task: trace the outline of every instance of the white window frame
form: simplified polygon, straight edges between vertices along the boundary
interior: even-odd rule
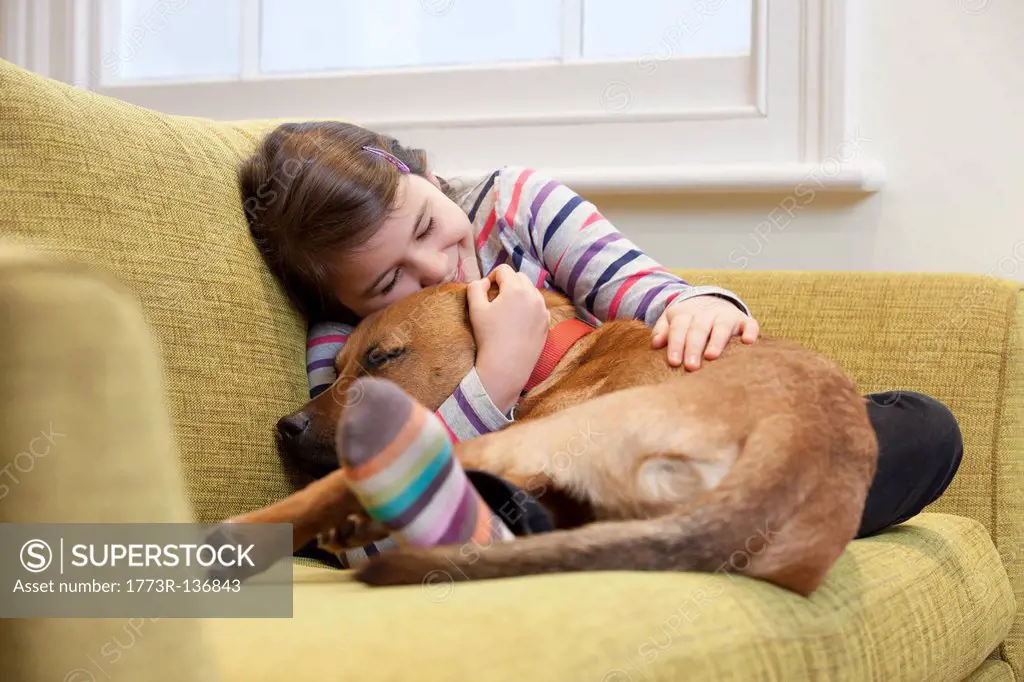
[[[628,62],[579,62],[569,53],[565,64],[534,64],[273,75],[258,73],[258,0],[243,0],[242,76],[229,80],[102,83],[98,75],[103,73],[101,0],[0,0],[1,56],[40,73],[155,110],[227,120],[262,119],[346,119],[429,150],[441,175],[474,176],[506,163],[536,166],[581,192],[607,193],[788,191],[812,181],[816,190],[870,194],[885,186],[884,166],[868,155],[858,123],[857,79],[859,19],[865,4],[856,0],[755,0],[751,56],[671,59],[652,55]],[[677,81],[690,84],[688,89],[665,87]],[[566,22],[567,34],[579,29]],[[529,93],[517,99],[509,92]]]

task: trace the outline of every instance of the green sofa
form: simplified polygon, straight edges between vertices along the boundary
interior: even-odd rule
[[[354,583],[348,574],[301,559],[294,562],[294,613],[291,619],[161,619],[123,647],[125,622],[114,619],[0,620],[0,680],[220,680],[226,682],[309,679],[649,682],[677,680],[1013,680],[1024,674],[1024,639],[1016,602],[1023,588],[1024,306],[1019,283],[980,276],[899,273],[686,271],[689,280],[729,286],[753,307],[766,333],[792,338],[835,357],[867,392],[900,387],[932,394],[950,406],[961,422],[967,452],[959,474],[945,496],[917,518],[874,537],[853,542],[820,589],[808,599],[738,575],[622,572],[558,575],[469,584],[373,589]],[[163,115],[53,82],[0,61],[0,415],[0,468],[48,423],[68,434],[0,497],[0,522],[87,521],[215,521],[271,502],[294,489],[273,448],[272,425],[305,400],[304,326],[258,258],[243,219],[234,170],[274,121],[230,123]],[[123,644],[117,662],[99,654],[114,636]]]

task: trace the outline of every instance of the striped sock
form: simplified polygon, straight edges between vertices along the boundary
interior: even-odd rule
[[[514,535],[473,488],[460,464],[452,455],[451,440],[437,417],[390,381],[367,378],[357,380],[349,390],[352,398],[338,425],[336,445],[341,465],[347,469],[352,490],[370,517],[389,526],[398,545],[423,547],[470,542],[489,544],[495,540],[511,540]],[[362,558],[357,551],[348,553],[349,564]],[[387,550],[376,543],[368,551]]]
[[[343,568],[355,568],[365,563],[376,556],[399,547],[398,540],[394,536],[390,536],[381,540],[364,545],[364,546],[350,549],[340,548],[322,538],[318,538],[319,547],[334,554]]]

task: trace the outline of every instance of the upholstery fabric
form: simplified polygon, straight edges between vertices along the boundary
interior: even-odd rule
[[[235,168],[257,141],[256,128],[164,115],[43,78],[0,61],[0,220],[5,236],[31,244],[39,250],[105,269],[114,274],[137,297],[158,344],[166,372],[168,402],[191,502],[197,521],[215,521],[271,502],[294,489],[274,450],[272,431],[276,419],[300,406],[308,398],[303,366],[305,329],[259,258],[244,220]]]
[[[966,682],[1014,682],[1016,679],[1010,666],[1005,661],[991,659],[985,661],[979,668],[972,673],[969,677],[965,678]]]
[[[1012,592],[995,549],[980,523],[962,517],[928,513],[875,537],[854,542],[819,589],[808,600],[762,582],[731,575],[604,573],[546,576],[474,584],[433,581],[423,586],[375,589],[350,581],[348,572],[295,566],[295,618],[288,621],[258,620],[212,622],[211,634],[224,680],[296,678],[323,679],[344,670],[382,682],[473,680],[480,682],[515,680],[634,682],[789,680],[938,682],[960,680],[975,670],[1006,635],[1014,615]]]
[[[56,263],[4,244],[0,249],[0,412],[3,416],[0,445],[5,472],[0,489],[0,523],[83,523],[186,522],[190,516],[165,406],[159,360],[137,303],[117,283],[93,275],[78,265]],[[78,619],[0,619],[0,681],[64,680],[74,682],[109,678],[153,682],[214,682],[217,678],[199,619],[86,618]]]

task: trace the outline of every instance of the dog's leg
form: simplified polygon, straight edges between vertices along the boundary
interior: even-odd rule
[[[718,484],[739,454],[743,424],[727,422],[710,407],[700,404],[681,383],[632,388],[602,396],[540,419],[519,423],[500,431],[459,443],[454,451],[465,467],[485,470],[517,483],[538,498],[551,487],[588,502],[604,517],[653,516]]]
[[[228,519],[232,523],[293,523],[293,552],[315,538],[318,533],[346,526],[349,516],[363,513],[362,507],[349,489],[345,471],[338,469],[287,497],[269,506]]]

